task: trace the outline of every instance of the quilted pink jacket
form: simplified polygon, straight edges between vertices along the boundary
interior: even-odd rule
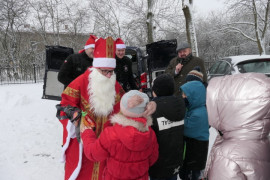
[[[247,73],[245,74],[240,74],[215,78],[212,79],[209,84],[207,90],[207,107],[209,120],[209,124],[216,129],[222,132],[223,136],[218,135],[216,140],[211,150],[208,160],[205,174],[211,180],[270,180],[270,140],[269,136],[270,128],[270,78],[269,78],[262,74],[254,73]]]

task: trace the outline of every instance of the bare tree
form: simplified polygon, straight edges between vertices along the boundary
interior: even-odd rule
[[[44,44],[52,44],[48,42],[52,42],[55,45],[60,45],[60,40],[61,40],[59,36],[61,29],[64,25],[65,18],[64,14],[66,14],[62,11],[64,5],[62,1],[63,0],[55,0],[41,1],[43,0],[37,1],[33,0],[29,0],[30,3],[33,11],[32,11],[34,18],[32,18],[37,20],[32,23],[32,30],[37,33],[42,37]],[[53,34],[53,38],[48,40],[47,33],[51,33]]]
[[[64,32],[67,33],[68,37],[66,40],[68,45],[71,47],[83,47],[81,43],[81,41],[78,37],[83,34],[87,36],[89,36],[90,32],[92,35],[94,25],[93,21],[94,19],[89,12],[89,10],[85,4],[83,5],[79,2],[76,1],[69,4],[65,4],[65,8],[64,9],[65,13],[65,17],[63,22],[64,24]]]
[[[152,12],[154,1],[152,0],[147,0],[148,4],[147,21],[146,20],[147,28],[147,33],[148,41],[146,42],[151,43],[154,41],[153,38],[153,12]]]
[[[218,29],[221,27],[220,24],[227,20],[227,17],[220,13],[213,13],[206,19],[197,19],[196,26],[197,34],[197,38],[198,46],[200,57],[202,57],[205,61],[210,62],[212,62],[224,56],[239,55],[249,51],[246,51],[249,45],[247,44],[247,40],[237,34],[231,33],[223,33],[222,31],[216,30],[214,29]]]
[[[86,3],[82,4],[82,3],[72,1],[56,0],[43,1],[29,0],[31,5],[32,19],[31,27],[32,32],[41,37],[40,42],[44,45],[59,45],[66,46],[78,49],[84,46],[80,43],[82,42],[81,36],[84,35],[89,36],[89,33],[92,32],[93,26],[91,26],[91,16],[89,16],[89,10]],[[85,42],[86,38],[82,41]]]
[[[243,0],[235,1],[231,0],[230,3],[231,3],[229,11],[232,16],[229,22],[223,25],[222,30],[226,33],[236,33],[241,35],[247,39],[257,44],[258,50],[260,54],[266,54],[266,34],[269,33],[269,12],[270,0]]]
[[[182,21],[185,20],[179,10],[181,6],[178,1],[172,0],[164,0],[148,1],[122,0],[121,5],[127,17],[133,17],[124,19],[123,26],[123,32],[125,32],[126,38],[131,44],[135,44],[144,45],[151,42],[169,38],[170,39],[179,37],[183,30],[182,25],[183,25]]]
[[[1,26],[0,29],[0,41],[1,45],[0,49],[2,49],[1,58],[3,58],[5,63],[14,66],[18,65],[22,55],[20,51],[21,46],[20,45],[21,37],[20,33],[17,33],[23,28],[27,15],[28,5],[25,1],[7,0],[3,0],[1,1],[0,2],[0,12],[1,16],[0,21]]]
[[[91,16],[93,16],[93,21],[94,27],[93,32],[99,35],[100,36],[106,36],[121,37],[122,34],[121,29],[120,15],[118,14],[120,13],[118,4],[116,0],[102,0],[98,1],[94,0],[90,0],[89,7],[91,10]]]
[[[194,23],[193,14],[193,0],[182,0],[182,7],[184,14],[186,22],[186,27],[187,39],[190,44],[191,44],[192,52],[197,56],[198,56],[198,52],[197,43],[195,27]]]

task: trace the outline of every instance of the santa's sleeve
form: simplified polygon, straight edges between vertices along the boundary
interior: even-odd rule
[[[76,107],[79,107],[80,101],[81,85],[83,81],[83,75],[81,75],[69,84],[63,92],[61,96],[62,98],[61,103],[59,103],[63,106],[67,106],[68,105]]]
[[[70,106],[79,107],[80,99],[80,84],[81,78],[78,78],[73,81],[68,86],[64,91],[61,96],[62,96],[61,105],[63,107],[70,105]],[[62,154],[62,162],[65,162],[65,153],[69,146],[71,139],[77,138],[76,137],[75,127],[68,118],[61,118],[60,121],[63,127],[63,135]],[[60,114],[61,117],[65,117],[66,116],[65,112],[61,111]]]
[[[84,130],[82,134],[81,132],[81,138],[83,143],[83,147],[84,153],[88,159],[89,159],[92,161],[102,161],[108,158],[109,157],[109,153],[106,147],[109,147],[111,143],[108,136],[107,127],[101,134],[99,138],[97,139],[94,131],[90,129]]]

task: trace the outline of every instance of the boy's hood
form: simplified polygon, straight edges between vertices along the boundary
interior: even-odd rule
[[[186,95],[189,103],[189,107],[187,108],[192,109],[197,107],[204,106],[206,103],[206,90],[204,84],[199,81],[191,81],[186,83],[180,87],[182,90]]]
[[[223,137],[226,138],[253,139],[260,139],[269,135],[270,127],[270,79],[263,74],[255,73],[244,73],[235,75],[213,78],[210,82],[207,88],[207,105],[209,121],[209,124],[223,133]]]

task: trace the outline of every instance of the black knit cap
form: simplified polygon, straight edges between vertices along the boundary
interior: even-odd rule
[[[160,75],[154,80],[152,89],[158,97],[159,96],[169,96],[173,95],[174,91],[174,80],[172,76],[168,74],[162,74]]]
[[[201,70],[199,66],[197,66],[193,68],[193,70],[188,73],[186,77],[186,82],[193,81],[194,81],[194,80],[203,82],[203,73],[202,75]]]

